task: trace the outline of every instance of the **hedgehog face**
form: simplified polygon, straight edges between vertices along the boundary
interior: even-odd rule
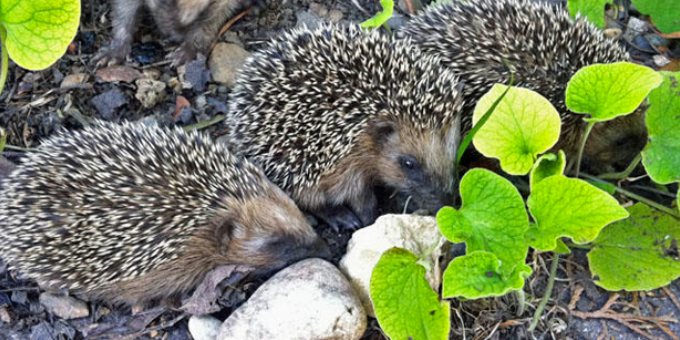
[[[304,216],[291,200],[279,189],[272,185],[273,189],[260,196],[232,206],[237,208],[230,211],[222,220],[217,230],[217,237],[229,263],[246,265],[265,271],[277,270],[300,260],[311,257],[329,258],[330,254],[326,245],[318,236],[309,224]]]
[[[597,174],[602,173],[622,171],[626,168],[635,157],[639,154],[646,144],[648,135],[646,126],[644,120],[644,108],[641,108],[632,114],[620,117],[610,121],[595,124],[586,144],[582,162],[583,166],[582,170],[588,172]]]
[[[438,131],[434,129],[422,130],[402,124],[383,124],[379,131],[380,137],[373,137],[377,144],[378,155],[377,160],[377,178],[381,185],[391,188],[411,197],[407,211],[422,209],[434,214],[443,206],[450,203],[455,173],[455,155],[457,150],[459,131],[457,127],[443,128]]]

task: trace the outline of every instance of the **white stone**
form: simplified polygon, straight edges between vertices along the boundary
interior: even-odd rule
[[[193,315],[189,320],[188,324],[188,328],[194,340],[215,340],[220,327],[222,323],[221,321],[213,317],[209,316],[201,316]]]
[[[332,264],[320,259],[307,259],[292,265],[276,274],[259,288],[253,295],[221,325],[217,340],[316,340],[320,339],[351,340],[360,339],[366,328],[366,316],[360,301],[342,273]]]
[[[394,247],[405,248],[419,257],[434,247],[434,249],[426,259],[431,269],[426,274],[426,278],[433,289],[438,290],[440,284],[441,272],[439,264],[439,258],[441,254],[441,247],[444,243],[444,238],[441,234],[434,217],[411,215],[385,215],[378,218],[374,224],[354,232],[348,246],[347,252],[340,262],[340,269],[349,279],[353,287],[357,292],[368,315],[375,316],[370,297],[370,280],[373,269],[384,252]]]
[[[141,78],[136,81],[137,89],[135,96],[142,104],[146,108],[153,108],[157,104],[165,100],[166,95],[165,91],[166,87],[166,84],[160,81],[155,80],[146,78]]]

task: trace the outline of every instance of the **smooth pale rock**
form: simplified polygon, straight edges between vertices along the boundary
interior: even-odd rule
[[[441,246],[445,243],[434,217],[411,215],[385,215],[378,218],[374,224],[356,231],[349,242],[347,252],[340,262],[340,268],[347,277],[359,296],[366,311],[369,316],[374,316],[374,312],[370,297],[370,280],[373,269],[384,252],[393,247],[398,247],[406,249],[420,256],[436,245],[435,249],[431,252],[427,260],[433,270],[426,272],[426,278],[432,287],[437,291],[440,284],[441,272],[439,264],[439,258],[441,254]]]
[[[215,340],[220,327],[222,323],[221,321],[213,317],[207,316],[199,316],[193,315],[189,320],[188,324],[188,328],[194,340]]]
[[[209,68],[214,81],[224,84],[228,86],[233,86],[239,69],[250,54],[240,46],[236,44],[226,43],[220,43],[215,46],[209,60]]]
[[[346,279],[335,266],[323,260],[317,259],[307,259],[292,265],[276,274],[256,291],[247,302],[238,309],[222,324],[217,340],[319,340],[324,339],[345,340],[360,339],[366,328],[366,315],[358,298]]]
[[[61,318],[66,320],[86,317],[89,316],[89,310],[86,303],[70,296],[58,296],[45,292],[39,295],[39,302],[51,313]]]

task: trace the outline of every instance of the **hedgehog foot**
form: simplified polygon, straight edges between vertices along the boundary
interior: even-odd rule
[[[322,220],[337,232],[341,230],[355,230],[364,226],[360,217],[349,208],[345,206],[330,206],[322,210],[316,211],[315,215]]]

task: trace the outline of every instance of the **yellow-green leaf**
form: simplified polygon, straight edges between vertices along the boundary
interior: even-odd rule
[[[7,30],[7,39],[6,44],[10,57],[21,67],[31,70],[40,70],[48,67],[61,57],[76,34],[80,18],[80,0],[0,0],[0,24]]]

